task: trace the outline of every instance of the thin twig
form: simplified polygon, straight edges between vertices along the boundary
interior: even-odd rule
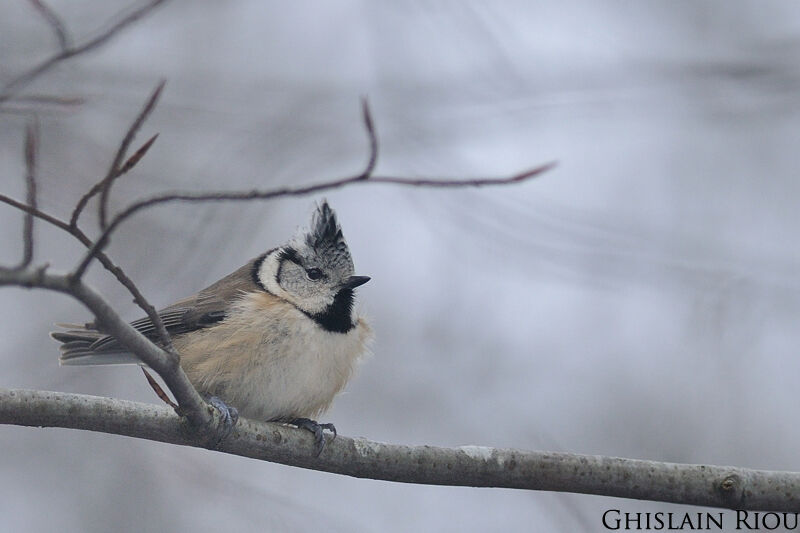
[[[99,35],[78,46],[69,47],[60,51],[14,79],[5,85],[0,92],[0,104],[12,98],[24,87],[59,63],[66,60],[94,49],[102,45],[126,27],[148,14],[167,0],[150,0],[149,2],[129,12]]]
[[[57,96],[42,94],[29,94],[27,95],[18,97],[14,99],[14,104],[48,104],[62,106],[77,106],[86,103],[86,98],[75,96],[70,97],[66,96]]]
[[[369,179],[371,176],[377,164],[379,146],[377,136],[371,114],[368,101],[365,96],[362,100],[362,115],[366,132],[369,140],[369,156],[367,164],[364,170],[360,175],[360,179]]]
[[[366,181],[361,174],[350,177],[295,188],[287,187],[264,191],[257,190],[237,192],[184,193],[180,192],[163,194],[139,201],[132,204],[117,214],[87,252],[73,271],[74,275],[79,278],[83,275],[97,252],[102,250],[108,244],[111,233],[124,221],[140,210],[162,204],[174,202],[240,201],[257,200],[268,200],[281,197],[303,196],[360,183],[379,183],[406,186],[439,187],[451,188],[502,185],[517,183],[530,179],[554,167],[555,163],[551,162],[525,172],[506,178],[448,179],[420,179],[396,177],[371,177]]]
[[[118,177],[125,174],[134,168],[137,163],[144,157],[158,137],[158,132],[149,139],[132,155],[131,155],[119,169],[117,175]]]
[[[100,228],[104,230],[107,225],[107,209],[108,199],[114,180],[126,172],[128,170],[123,171],[121,166],[126,155],[129,147],[138,131],[154,108],[166,83],[166,80],[161,80],[128,130],[123,140],[120,145],[106,176],[101,183],[101,191],[98,214],[99,212],[99,218]],[[155,139],[154,137],[144,148],[145,153]],[[138,157],[130,166],[131,167],[138,161]]]
[[[554,160],[535,168],[514,175],[506,178],[486,178],[464,179],[452,179],[448,178],[440,179],[419,179],[396,177],[386,177],[376,176],[369,179],[370,182],[377,183],[438,188],[455,188],[488,186],[505,185],[523,182],[539,175],[554,168],[557,164]]]
[[[3,271],[0,277],[0,285],[13,284],[29,287],[40,287],[67,293],[84,303],[94,314],[99,329],[114,337],[160,375],[179,402],[181,411],[195,424],[206,424],[211,418],[197,392],[186,377],[179,364],[179,355],[175,352],[168,332],[156,311],[144,298],[130,279],[103,251],[114,230],[125,220],[140,210],[156,205],[176,201],[262,200],[286,196],[298,196],[368,181],[414,186],[459,187],[515,183],[529,179],[552,167],[552,163],[508,178],[488,178],[465,180],[438,180],[372,176],[377,160],[378,148],[377,137],[367,103],[363,102],[363,117],[370,144],[370,156],[363,172],[354,176],[302,187],[248,192],[174,193],[156,196],[134,203],[115,216],[110,223],[101,222],[102,233],[92,242],[78,226],[79,215],[90,198],[98,192],[106,193],[114,178],[132,168],[147,151],[155,139],[151,138],[123,164],[124,157],[136,132],[153,108],[163,86],[163,82],[156,89],[125,136],[107,176],[80,200],[69,223],[40,211],[30,197],[29,206],[0,194],[0,200],[26,212],[29,219],[39,217],[74,236],[89,249],[83,259],[72,272],[64,276],[47,275],[43,269],[31,271],[24,268],[15,272],[20,278],[8,278],[9,271]],[[127,324],[123,323],[107,303],[82,282],[82,277],[91,262],[96,257],[134,296],[136,303],[145,310],[162,339],[163,348],[159,348]],[[27,150],[26,161],[33,161],[33,150]],[[33,147],[36,143],[28,142],[27,147]],[[106,202],[103,198],[100,203],[102,209]]]
[[[108,195],[113,181],[134,166],[154,142],[155,137],[151,138],[131,159],[140,154],[132,163],[128,162],[121,167],[129,147],[138,131],[155,106],[166,82],[161,80],[127,131],[104,178],[98,182],[85,194],[80,198],[75,207],[70,218],[71,227],[77,227],[78,220],[89,200],[97,194],[102,193],[99,205],[99,214],[101,229],[105,229]]]
[[[37,209],[36,176],[36,165],[38,141],[38,124],[34,119],[26,128],[25,146],[24,150],[25,154],[26,172],[26,187],[27,191],[26,198],[27,204],[33,209]],[[24,247],[23,258],[19,266],[20,269],[28,267],[33,259],[34,243],[33,229],[34,225],[34,215],[30,212],[25,214],[23,233],[23,239]]]
[[[175,410],[178,410],[178,405],[173,402],[166,393],[157,381],[152,376],[147,370],[144,366],[140,367],[144,374],[149,384],[158,397],[165,403],[171,407]]]
[[[171,338],[155,308],[147,300],[132,280],[126,275],[122,269],[113,262],[107,254],[100,252],[95,255],[104,268],[112,274],[130,293],[133,297],[133,301],[144,311],[155,327],[162,345],[167,352],[174,353]],[[0,201],[42,220],[70,234],[86,247],[90,248],[93,242],[83,231],[76,227],[71,227],[69,223],[9,197],[4,195],[0,194]]]
[[[105,179],[94,184],[79,200],[74,209],[69,223],[70,227],[77,228],[78,219],[89,200],[103,189],[105,183]],[[130,171],[148,151],[159,135],[155,134],[138,149],[122,166],[114,177],[118,177]]]
[[[94,315],[99,328],[116,339],[127,350],[134,354],[145,364],[160,375],[181,407],[181,413],[187,417],[194,426],[206,428],[215,416],[191,383],[180,365],[179,357],[174,352],[170,353],[159,347],[121,318],[111,305],[99,294],[88,285],[68,274],[49,274],[42,268],[34,269],[29,268],[20,270],[8,270],[0,272],[0,286],[19,286],[29,288],[40,288],[67,294],[79,301]]]
[[[29,0],[32,5],[42,16],[51,28],[55,35],[58,41],[60,50],[63,52],[69,50],[69,38],[63,22],[53,9],[51,8],[41,0]]]
[[[35,213],[39,211],[36,206],[37,202],[36,185],[36,158],[38,142],[38,126],[35,120],[27,124],[24,146],[24,157],[26,168],[25,180],[26,186],[26,204],[10,199],[4,195],[0,195],[0,200],[20,208],[24,213],[22,241],[23,241],[23,253],[20,262],[12,268],[0,267],[0,271],[20,271],[26,269],[30,264],[33,258],[34,245],[33,228]]]
[[[52,225],[70,233],[72,233],[71,229],[68,223],[58,218],[26,204],[0,193],[0,202],[4,203],[22,211],[31,214],[35,217],[47,222]],[[86,246],[91,245],[91,240],[87,238],[82,243]]]
[[[102,225],[102,232],[73,271],[74,276],[80,279],[88,268],[97,252],[102,251],[108,243],[111,234],[118,225],[141,209],[165,203],[178,201],[193,202],[217,201],[266,200],[279,197],[300,196],[342,187],[361,182],[383,183],[410,186],[439,187],[468,187],[510,184],[525,181],[555,167],[554,161],[508,178],[449,179],[420,179],[393,177],[373,177],[372,173],[377,162],[378,144],[373,121],[366,98],[362,102],[362,116],[369,140],[370,154],[367,165],[361,173],[354,176],[296,188],[287,187],[266,191],[194,193],[168,193],[133,203],[116,215],[108,225]],[[78,221],[73,213],[73,223]]]

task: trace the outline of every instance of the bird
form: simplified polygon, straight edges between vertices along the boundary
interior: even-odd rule
[[[323,430],[336,431],[335,426],[317,422],[349,380],[361,359],[368,354],[373,335],[369,323],[354,307],[355,289],[369,281],[369,277],[355,275],[352,257],[334,211],[324,199],[315,209],[308,229],[302,229],[286,243],[262,254],[206,288],[163,309],[158,312],[180,358],[180,364],[192,385],[234,425],[239,414],[250,419],[291,424],[313,432],[317,456],[324,450],[326,441]],[[143,364],[94,322],[82,326],[64,325],[68,330],[51,332],[51,337],[60,343],[60,365]],[[130,322],[133,327],[158,345],[161,341],[149,317]]]

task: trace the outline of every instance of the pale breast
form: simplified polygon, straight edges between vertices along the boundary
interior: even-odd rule
[[[176,337],[175,345],[182,357],[181,363],[189,378],[200,392],[217,396],[238,409],[243,416],[260,420],[282,420],[300,417],[315,418],[329,407],[335,395],[345,386],[361,356],[365,355],[372,332],[364,320],[359,318],[356,327],[344,334],[325,331],[292,305],[269,294],[247,293],[232,307],[226,319],[215,327]]]

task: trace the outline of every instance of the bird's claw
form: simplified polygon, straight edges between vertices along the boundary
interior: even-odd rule
[[[335,426],[331,423],[325,423],[321,424],[316,421],[306,418],[297,418],[290,421],[291,424],[296,426],[299,428],[308,430],[314,435],[315,447],[315,452],[317,457],[321,454],[325,447],[326,443],[326,438],[323,431],[328,430],[333,433],[332,441],[336,438],[337,434]]]
[[[215,446],[216,447],[225,439],[229,436],[238,421],[239,416],[238,411],[235,407],[227,405],[223,400],[215,396],[211,396],[208,400],[208,403],[213,407],[219,411],[222,423],[222,432]]]

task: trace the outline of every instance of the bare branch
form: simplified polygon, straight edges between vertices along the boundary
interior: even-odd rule
[[[69,39],[67,32],[63,23],[59,16],[46,4],[41,0],[29,0],[32,5],[42,16],[51,28],[57,38],[61,52],[66,52],[69,48]]]
[[[32,214],[35,217],[45,221],[58,228],[71,233],[71,229],[68,223],[55,217],[7,196],[0,193],[0,202],[1,202],[16,208],[26,213]],[[89,246],[92,242],[87,237],[83,243],[85,246]]]
[[[85,103],[85,99],[81,97],[73,96],[74,97],[57,96],[42,94],[30,94],[25,96],[21,96],[14,99],[14,103],[19,104],[45,104],[69,107],[81,105]]]
[[[130,170],[147,151],[155,140],[156,136],[152,138],[141,148],[123,165],[123,161],[129,147],[138,131],[155,106],[166,82],[161,80],[127,131],[117,151],[110,167],[105,177],[94,185],[89,191],[80,198],[73,211],[70,220],[71,227],[77,227],[79,217],[90,199],[101,192],[101,198],[99,206],[99,213],[101,229],[106,227],[106,215],[108,196],[113,180]]]
[[[106,254],[100,253],[97,257],[106,270],[113,274],[118,281],[128,290],[133,297],[133,301],[144,311],[154,326],[164,350],[172,355],[176,356],[171,337],[155,307],[147,300],[135,284],[120,267],[115,264]]]
[[[136,304],[143,310],[154,325],[164,348],[170,353],[174,352],[171,338],[155,308],[147,300],[132,280],[104,253],[100,252],[95,255],[105,269],[111,273],[132,295]],[[0,201],[42,220],[68,233],[74,237],[82,244],[88,248],[92,246],[93,242],[83,231],[76,227],[72,227],[69,223],[0,193]]]
[[[120,145],[110,168],[104,180],[100,183],[101,193],[99,205],[99,218],[100,228],[104,230],[107,225],[107,208],[108,198],[114,180],[128,170],[123,171],[121,166],[126,155],[129,147],[138,131],[154,108],[165,85],[166,80],[161,80],[128,130],[123,140]],[[153,137],[143,148],[143,151],[139,158],[146,152],[155,140]],[[134,162],[130,164],[129,168],[132,168],[138,161],[137,157]],[[74,213],[75,220],[77,223],[77,218]]]
[[[375,183],[393,184],[398,185],[437,188],[456,188],[507,185],[522,182],[537,176],[554,168],[558,164],[553,161],[540,166],[506,178],[447,179],[419,179],[396,177],[371,177],[369,181]]]
[[[362,113],[365,129],[368,135],[369,143],[369,156],[367,164],[360,176],[361,179],[368,179],[372,174],[377,163],[379,145],[367,98],[365,96],[362,100]]]
[[[177,354],[167,352],[157,346],[121,318],[111,306],[98,293],[78,279],[68,275],[47,274],[43,268],[0,272],[0,286],[14,285],[29,288],[42,288],[70,295],[86,306],[94,315],[98,325],[103,331],[112,336],[128,350],[161,376],[178,402],[182,413],[196,426],[200,428],[208,427],[212,419],[211,409],[199,395],[180,366]]]
[[[132,295],[136,304],[143,310],[154,325],[164,348],[169,352],[174,352],[170,336],[155,308],[147,300],[132,280],[105,253],[101,252],[95,255],[105,269],[111,273]],[[71,227],[69,223],[4,195],[0,194],[0,201],[42,220],[70,234],[86,247],[90,248],[93,243],[85,233],[78,228]]]
[[[33,234],[33,227],[34,213],[38,211],[37,207],[36,182],[35,174],[36,170],[36,156],[38,140],[38,127],[35,121],[27,125],[24,147],[24,157],[26,168],[25,182],[27,191],[25,204],[9,198],[4,195],[0,195],[0,200],[20,208],[25,214],[24,218],[22,239],[23,243],[23,252],[21,260],[16,266],[8,268],[0,266],[0,272],[23,270],[29,266],[33,258],[34,239]]]
[[[396,177],[370,177],[365,181],[363,174],[301,187],[286,187],[263,191],[258,190],[235,192],[226,191],[202,193],[186,193],[178,192],[159,195],[133,203],[116,215],[73,271],[74,275],[79,278],[83,275],[97,252],[102,250],[108,243],[111,233],[124,221],[139,211],[158,205],[175,202],[243,201],[256,200],[270,200],[275,198],[301,196],[326,191],[359,183],[378,183],[398,185],[443,188],[453,188],[504,185],[522,182],[537,176],[555,167],[555,162],[551,162],[525,172],[507,178],[443,179],[419,179]]]
[[[158,137],[158,132],[149,139],[132,155],[128,158],[118,171],[118,176],[125,174],[134,168],[139,161],[144,157]]]
[[[364,171],[359,175],[298,188],[285,188],[267,191],[204,193],[177,193],[158,196],[132,204],[112,219],[110,223],[106,224],[106,208],[109,189],[115,178],[132,168],[144,155],[155,140],[155,135],[123,163],[128,149],[138,129],[154,107],[163,86],[163,82],[156,89],[128,131],[119,148],[107,175],[80,200],[68,223],[41,211],[36,207],[34,171],[36,136],[30,128],[26,142],[26,161],[28,168],[29,184],[28,205],[1,195],[0,200],[24,211],[29,222],[38,217],[71,234],[89,249],[85,257],[72,273],[65,275],[49,275],[44,268],[28,269],[32,255],[32,232],[26,224],[26,249],[24,266],[17,270],[0,272],[0,285],[14,285],[47,289],[69,294],[83,303],[94,314],[98,328],[117,339],[123,346],[160,375],[178,402],[178,411],[187,418],[193,427],[208,430],[214,435],[209,439],[209,431],[191,436],[195,445],[219,444],[219,435],[210,424],[214,421],[219,428],[220,415],[205,403],[189,381],[179,363],[179,356],[174,350],[168,333],[155,309],[149,305],[131,280],[102,250],[116,227],[139,210],[155,205],[175,201],[206,201],[267,199],[284,196],[297,196],[344,186],[354,183],[370,181],[377,161],[378,144],[372,119],[365,100],[363,104],[363,118],[370,142],[370,156]],[[158,347],[121,319],[105,301],[80,279],[95,257],[134,295],[136,302],[143,308],[157,328],[166,350]],[[101,236],[93,242],[78,226],[78,219],[89,199],[98,193],[102,195],[100,201]],[[507,179],[445,180],[447,186],[468,186],[513,183],[528,179],[551,167],[547,165]],[[374,179],[380,183],[423,186],[443,186],[438,180],[417,180],[404,178],[384,177]],[[164,390],[144,371],[158,396],[175,407]]]
[[[26,187],[27,191],[26,198],[27,204],[33,209],[37,209],[36,178],[36,162],[38,142],[38,125],[34,120],[26,128],[25,146],[26,178]],[[23,258],[19,266],[20,269],[28,267],[33,259],[33,254],[34,240],[33,233],[34,215],[29,212],[25,215],[23,231],[23,237],[24,247]]]
[[[78,55],[88,52],[102,45],[125,28],[148,14],[166,0],[150,0],[150,1],[122,16],[108,28],[99,35],[78,46],[68,47],[55,54],[17,77],[0,89],[0,104],[12,98],[24,87],[59,63]]]
[[[800,473],[756,470],[734,467],[669,463],[600,456],[468,446],[453,448],[396,445],[340,436],[328,444],[318,458],[313,453],[313,438],[308,432],[279,424],[240,419],[233,432],[215,448],[225,453],[288,465],[358,477],[399,482],[454,486],[497,487],[579,493],[735,509],[792,512],[800,512]],[[53,392],[0,389],[0,423],[28,426],[59,427],[97,431],[195,447],[210,447],[209,440],[198,438],[187,432],[184,421],[166,407],[107,398]]]
[[[148,383],[159,398],[165,403],[177,411],[179,406],[173,402],[166,393],[157,381],[152,376],[145,367],[140,367],[146,378]]]

